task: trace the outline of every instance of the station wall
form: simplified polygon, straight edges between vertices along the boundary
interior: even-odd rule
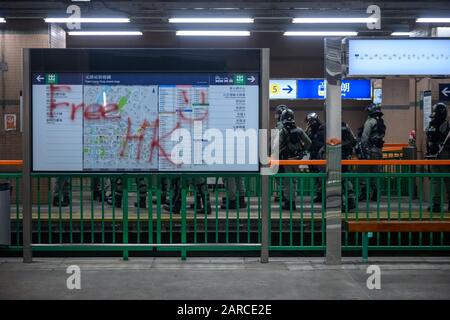
[[[65,47],[65,34],[59,26],[55,25],[49,26],[28,21],[20,23],[17,21],[12,21],[3,26],[0,30],[0,57],[1,61],[7,63],[8,70],[0,73],[0,159],[4,160],[13,159],[22,159],[22,135],[20,131],[20,118],[19,109],[20,93],[22,89],[22,80],[23,48],[36,48]],[[15,114],[17,129],[13,131],[5,131],[4,124],[4,114]],[[2,167],[2,170],[18,170],[14,167],[8,168]]]

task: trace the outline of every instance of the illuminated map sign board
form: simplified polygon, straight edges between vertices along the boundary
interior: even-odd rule
[[[382,76],[445,76],[450,75],[450,39],[429,38],[425,39],[348,39],[348,70],[347,77]]]
[[[212,129],[226,137],[228,130],[254,130],[257,134],[259,127],[260,93],[260,74],[256,64],[253,71],[247,70],[229,72],[213,65],[197,71],[187,65],[183,67],[182,51],[171,50],[171,60],[174,53],[180,54],[179,71],[169,70],[136,70],[132,67],[126,71],[126,64],[116,71],[113,65],[108,66],[111,71],[68,69],[37,71],[31,69],[32,151],[32,169],[36,172],[135,172],[158,171],[170,172],[213,171],[259,171],[259,161],[247,161],[258,152],[258,145],[233,143],[232,156],[238,160],[229,162],[228,148],[221,150],[223,161],[211,164],[205,158],[205,151],[216,138],[207,134]],[[188,149],[175,149],[180,142],[187,143]],[[117,54],[121,50],[107,50],[110,55]],[[175,136],[176,131],[185,134]],[[137,51],[141,56],[145,51]]]

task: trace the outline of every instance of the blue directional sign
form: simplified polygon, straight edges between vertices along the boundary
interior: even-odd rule
[[[297,99],[324,99],[326,96],[326,88],[324,80],[314,79],[309,79],[305,80],[297,80]]]
[[[450,83],[443,83],[439,84],[439,100],[442,101],[450,101]]]
[[[343,80],[341,88],[342,96],[343,99],[364,99],[370,100],[372,97],[372,89],[370,80]]]
[[[278,79],[271,79],[270,82],[270,99],[274,100],[275,99],[296,99],[297,95],[297,80],[295,79],[286,80]]]
[[[297,99],[325,99],[326,95],[326,88],[325,81],[320,79],[302,79],[297,81]],[[342,94],[343,99],[364,99],[370,100],[372,97],[371,84],[371,80],[343,80],[341,88]]]

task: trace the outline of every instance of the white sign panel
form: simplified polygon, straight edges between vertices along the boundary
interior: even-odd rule
[[[432,108],[432,98],[431,91],[425,91],[422,93],[423,107],[423,114],[424,129],[425,131],[428,126],[430,121],[431,110]]]
[[[433,76],[450,75],[450,40],[446,39],[350,39],[348,50],[348,76],[401,76],[428,75]]]
[[[294,80],[270,80],[270,98],[271,100],[278,99],[296,99],[297,97],[297,82],[294,78]]]

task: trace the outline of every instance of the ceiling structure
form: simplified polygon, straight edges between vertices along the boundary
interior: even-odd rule
[[[203,30],[207,29],[234,30],[247,30],[253,32],[272,32],[320,30],[343,30],[358,31],[360,35],[386,36],[395,31],[413,31],[419,27],[428,28],[428,26],[416,23],[416,19],[422,17],[450,17],[450,0],[416,1],[355,1],[351,0],[343,1],[253,1],[249,0],[237,1],[190,1],[186,0],[158,1],[93,0],[89,1],[51,0],[1,0],[0,5],[0,17],[4,17],[7,21],[27,19],[41,20],[48,17],[68,17],[66,10],[69,5],[78,5],[81,10],[81,17],[126,17],[131,19],[130,24],[82,24],[82,30],[136,30],[144,32],[174,32],[181,29],[186,30]],[[367,7],[374,4],[381,8],[381,30],[369,30],[365,24],[293,24],[292,19],[296,17],[367,17],[371,16],[366,11]],[[241,25],[233,24],[224,25],[220,24],[172,24],[167,21],[171,17],[249,17],[254,18],[254,23]],[[446,26],[434,23],[432,26]],[[66,25],[60,24],[63,28],[67,29]]]

